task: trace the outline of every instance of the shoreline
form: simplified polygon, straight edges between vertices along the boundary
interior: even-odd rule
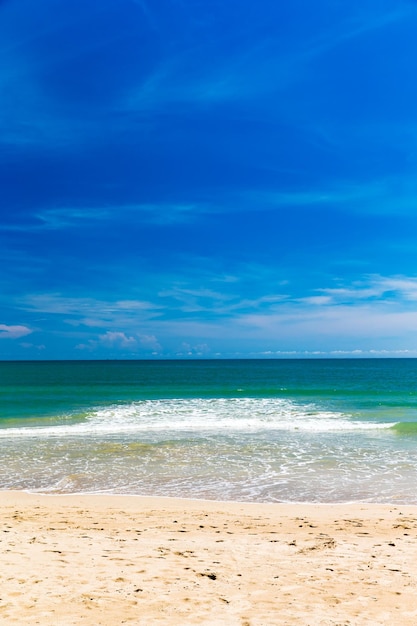
[[[2,530],[0,534],[1,576],[0,624],[97,625],[140,624],[258,626],[296,624],[305,626],[398,624],[411,626],[417,623],[416,593],[417,589],[417,506],[400,504],[334,503],[297,504],[232,502],[141,496],[57,494],[36,494],[19,491],[0,491]]]
[[[326,501],[279,501],[235,500],[223,500],[207,498],[199,498],[180,496],[175,496],[149,495],[130,493],[122,494],[118,493],[88,492],[55,492],[22,490],[18,489],[0,489],[0,506],[3,496],[6,500],[14,494],[18,497],[24,496],[44,498],[77,499],[105,499],[136,500],[141,500],[145,502],[161,501],[166,503],[173,502],[212,504],[225,505],[233,505],[269,507],[354,507],[411,508],[417,510],[417,503],[408,503],[400,501],[394,502],[378,502],[353,500],[332,502]]]
[[[375,502],[363,500],[331,501],[281,501],[249,500],[224,500],[170,495],[166,496],[158,495],[149,495],[133,493],[124,493],[126,494],[108,492],[104,493],[99,491],[95,492],[62,492],[34,491],[23,489],[6,489],[0,488],[0,503],[4,493],[7,499],[8,494],[16,494],[25,496],[45,498],[69,498],[116,499],[127,500],[134,499],[152,502],[154,501],[194,503],[227,505],[289,507],[358,507],[407,508],[411,508],[417,510],[417,503],[412,503],[400,501],[384,502]]]

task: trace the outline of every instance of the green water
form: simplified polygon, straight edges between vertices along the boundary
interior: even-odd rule
[[[350,410],[382,407],[396,410],[417,408],[417,359],[391,359],[335,360],[273,360],[197,361],[104,361],[30,362],[0,362],[0,420],[11,417],[24,418],[40,417],[86,409],[93,405],[136,400],[165,398],[276,397],[311,399]]]
[[[331,360],[135,361],[0,362],[0,423],[1,451],[0,487],[55,492],[131,493],[262,501],[340,501],[417,502],[417,360],[409,359]]]

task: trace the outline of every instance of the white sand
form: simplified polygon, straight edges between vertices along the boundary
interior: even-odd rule
[[[180,625],[203,624],[212,626],[327,625],[375,625],[413,626],[417,625],[417,507],[366,505],[282,505],[226,503],[157,498],[97,496],[42,496],[13,492],[0,492],[1,523],[0,536],[0,624],[82,625]]]

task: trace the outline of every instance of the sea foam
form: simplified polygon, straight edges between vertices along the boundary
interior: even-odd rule
[[[93,408],[80,416],[74,415],[67,416],[67,421],[63,415],[57,416],[57,424],[49,418],[45,426],[40,419],[37,425],[4,428],[0,430],[0,438],[15,437],[77,437],[124,434],[157,433],[192,433],[193,435],[222,432],[227,433],[253,433],[267,431],[306,431],[319,433],[386,429],[394,427],[398,422],[383,422],[359,420],[347,413],[324,410],[312,403],[303,404],[280,398],[241,398],[215,399],[195,398],[193,399],[167,399],[139,401],[126,404],[115,404],[102,408]]]

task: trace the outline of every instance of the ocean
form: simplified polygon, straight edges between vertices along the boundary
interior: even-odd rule
[[[290,360],[124,361],[74,361],[0,362],[0,489],[14,489],[53,494],[76,493],[129,494],[260,502],[340,502],[417,503],[417,359],[296,359]]]

